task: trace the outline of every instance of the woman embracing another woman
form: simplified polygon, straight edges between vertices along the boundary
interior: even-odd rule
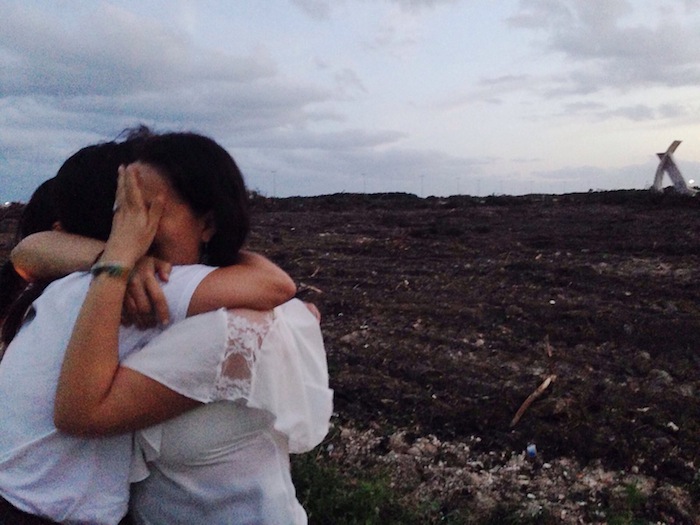
[[[245,184],[231,156],[212,140],[189,132],[150,136],[139,147],[134,162],[120,168],[111,232],[105,244],[71,237],[69,246],[80,246],[80,267],[97,260],[89,273],[75,273],[50,285],[38,300],[6,352],[0,371],[0,491],[6,511],[62,523],[118,523],[126,511],[129,483],[135,481],[130,512],[135,523],[186,523],[239,524],[306,523],[306,515],[297,500],[289,471],[289,452],[304,452],[316,446],[327,433],[332,406],[323,343],[317,318],[297,299],[282,303],[294,289],[285,273],[261,257],[240,251],[248,228]],[[135,267],[152,265],[150,255],[173,264],[172,272],[160,271],[169,310],[160,314],[172,325],[164,330],[143,330],[121,326],[123,304],[148,302],[160,292],[156,279],[143,278],[144,288],[128,284]],[[76,270],[75,249],[65,256],[66,241],[47,236],[20,245],[13,260],[29,274],[57,273],[56,265]],[[218,269],[200,264],[204,257],[210,264],[226,266]],[[136,446],[132,448],[132,432],[137,430]],[[38,374],[45,387],[35,388]],[[49,259],[51,270],[41,267]],[[36,346],[43,336],[47,344]]]

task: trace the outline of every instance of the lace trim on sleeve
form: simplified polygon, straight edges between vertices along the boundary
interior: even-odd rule
[[[263,340],[273,323],[273,313],[248,310],[232,310],[227,312],[227,343],[225,351],[218,369],[214,392],[216,399],[233,401],[241,399],[248,399],[251,389],[251,383],[256,361],[256,356],[260,349]]]

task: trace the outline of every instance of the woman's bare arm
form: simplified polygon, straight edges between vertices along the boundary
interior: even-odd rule
[[[263,256],[254,252],[242,251],[239,263],[228,267],[219,268],[204,279],[193,296],[188,316],[222,307],[266,310],[271,309],[294,297],[296,286],[290,276],[279,267]],[[22,240],[12,251],[11,259],[16,270],[25,280],[56,279],[75,271],[87,271],[104,249],[105,242],[58,231],[47,231],[31,235]],[[138,265],[139,270],[130,281],[125,303],[126,311],[134,320],[147,319],[154,315],[162,323],[168,323],[168,310],[156,274],[163,278],[169,273],[169,264],[150,258],[150,262]]]
[[[296,285],[289,275],[276,265],[264,257],[256,253],[244,251],[241,255],[239,263],[231,266],[220,268],[212,272],[199,284],[192,297],[188,311],[189,316],[223,307],[232,309],[237,308],[247,308],[257,310],[269,310],[293,298],[296,293]]]
[[[104,274],[95,278],[75,326],[64,361],[55,399],[54,422],[58,429],[69,434],[90,437],[96,437],[127,432],[146,427],[169,419],[198,406],[198,402],[175,392],[154,380],[137,372],[119,365],[117,340],[122,298],[126,287],[124,282]]]
[[[37,280],[53,280],[64,276],[72,272],[88,270],[104,248],[105,242],[60,231],[46,231],[36,233],[26,237],[15,246],[11,253],[10,258],[16,271],[26,280],[31,282]]]

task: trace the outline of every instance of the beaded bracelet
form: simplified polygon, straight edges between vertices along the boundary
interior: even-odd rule
[[[94,278],[103,273],[110,277],[118,278],[128,280],[133,269],[118,262],[98,262],[91,267],[90,272]]]

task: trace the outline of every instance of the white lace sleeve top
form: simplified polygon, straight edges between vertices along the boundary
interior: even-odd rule
[[[285,523],[303,525],[307,523],[305,511],[297,499],[290,472],[289,452],[305,452],[319,444],[328,431],[332,407],[332,392],[329,388],[326,358],[319,324],[303,303],[293,300],[269,312],[242,310],[220,310],[188,319],[171,327],[140,351],[129,356],[122,364],[158,381],[183,395],[201,401],[204,405],[163,423],[136,433],[137,449],[134,454],[131,474],[132,488],[130,504],[132,520],[138,525],[188,525],[194,523],[230,524],[251,523]]]
[[[121,364],[148,376],[181,394],[204,403],[223,400],[244,402],[248,407],[269,411],[274,417],[274,429],[288,437],[290,452],[299,453],[310,450],[319,444],[328,432],[332,408],[332,391],[329,387],[326,357],[319,323],[300,300],[292,300],[268,312],[248,310],[220,310],[192,317],[171,327],[141,350],[128,357]]]

